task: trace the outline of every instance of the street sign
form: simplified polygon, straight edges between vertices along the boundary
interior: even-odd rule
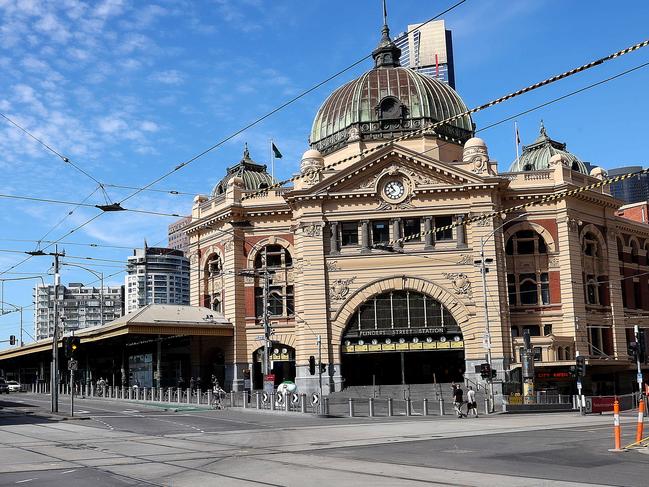
[[[268,403],[269,399],[269,395],[268,392],[263,392],[261,398],[263,403]]]
[[[68,363],[68,370],[77,370],[78,368],[78,361],[73,359],[70,359]]]
[[[483,336],[483,338],[482,345],[484,349],[490,349],[491,347],[490,334],[487,332],[485,332]]]
[[[256,339],[254,340],[261,341],[265,340],[265,337],[262,335],[258,335],[254,338]]]
[[[280,393],[279,393],[275,395],[276,399],[276,403],[281,405],[283,403],[284,399],[284,394]]]
[[[314,392],[311,396],[311,404],[314,406],[318,404],[319,404],[320,399],[319,394]]]
[[[292,393],[291,398],[291,403],[294,404],[298,404],[299,400],[299,395],[296,393]]]
[[[641,373],[637,373],[637,381],[638,383],[642,383],[643,381],[643,374]]]

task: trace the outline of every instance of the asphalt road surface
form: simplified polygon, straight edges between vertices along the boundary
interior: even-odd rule
[[[125,485],[188,486],[216,485],[223,486],[385,486],[418,485],[499,486],[583,486],[587,485],[648,486],[649,458],[646,449],[619,453],[608,452],[612,445],[611,416],[582,416],[572,413],[532,415],[500,415],[460,420],[450,416],[426,418],[319,418],[309,415],[234,410],[216,411],[199,408],[179,408],[177,412],[128,402],[104,400],[76,400],[77,419],[64,421],[48,414],[49,396],[14,393],[0,401],[0,486],[121,486]],[[628,413],[622,420],[625,444],[632,442],[635,436],[635,417]],[[68,411],[68,398],[62,398],[60,411]]]

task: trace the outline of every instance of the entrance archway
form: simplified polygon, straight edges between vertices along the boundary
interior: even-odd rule
[[[451,312],[438,300],[426,294],[412,290],[394,290],[374,295],[358,306],[351,315],[343,332],[341,349],[342,371],[346,386],[380,384],[410,384],[461,381],[465,369],[463,336],[460,327]]]
[[[284,380],[294,381],[296,373],[295,360],[295,349],[282,343],[274,342],[269,350],[270,354],[271,370],[275,377],[275,386],[280,385]],[[263,383],[262,365],[263,361],[264,346],[257,348],[253,354],[252,361],[253,365],[252,372],[252,389],[263,389]]]

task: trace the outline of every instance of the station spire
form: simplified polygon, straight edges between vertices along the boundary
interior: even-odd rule
[[[389,28],[387,22],[387,11],[386,0],[382,0],[383,12],[383,24],[381,32],[381,39],[376,49],[372,53],[375,63],[375,68],[390,67],[395,67],[400,66],[399,61],[401,51],[390,38]]]

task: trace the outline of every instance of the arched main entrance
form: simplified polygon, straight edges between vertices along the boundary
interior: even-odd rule
[[[464,373],[464,344],[461,330],[456,320],[446,307],[437,300],[423,293],[411,290],[395,290],[377,294],[360,305],[350,317],[342,336],[342,371],[346,385],[395,384],[408,384],[461,381]]]

